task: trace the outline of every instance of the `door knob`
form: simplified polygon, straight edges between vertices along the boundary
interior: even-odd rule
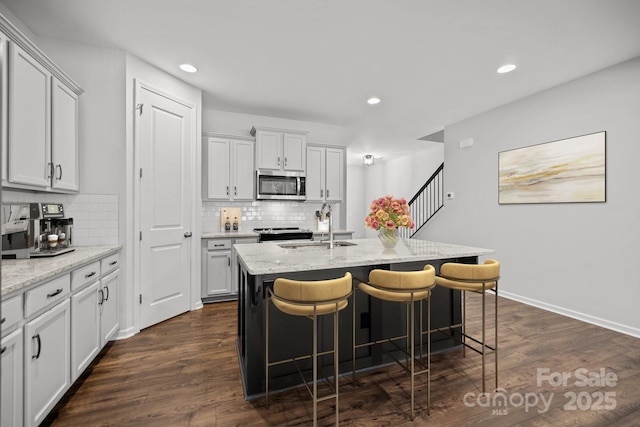
[[[184,235],[185,239],[186,238],[192,237],[192,232],[185,232]]]

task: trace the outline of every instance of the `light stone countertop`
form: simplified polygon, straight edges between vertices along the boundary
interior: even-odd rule
[[[495,250],[414,239],[402,239],[394,249],[385,249],[377,238],[348,240],[354,246],[343,246],[332,249],[310,246],[293,249],[281,248],[278,242],[238,245],[236,249],[240,261],[251,275],[265,275],[289,272],[308,271],[371,265],[436,260],[473,256],[480,256],[492,254]]]
[[[40,282],[45,281],[58,275],[74,269],[122,250],[122,245],[113,245],[109,246],[85,246],[75,247],[75,251],[52,257],[13,260],[15,259],[2,259],[2,283],[1,294],[3,297]]]

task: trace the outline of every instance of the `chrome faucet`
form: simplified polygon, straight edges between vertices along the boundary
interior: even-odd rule
[[[329,217],[329,249],[333,249],[334,247],[333,225],[333,221],[332,208],[330,204],[328,203],[323,203],[320,213],[323,215],[326,207],[328,208],[328,211],[326,215]]]

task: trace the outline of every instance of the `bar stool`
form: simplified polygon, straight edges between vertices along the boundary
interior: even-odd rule
[[[495,364],[495,388],[498,389],[498,283],[500,272],[500,262],[489,258],[482,264],[444,263],[440,269],[440,274],[436,279],[436,284],[449,289],[461,291],[463,295],[462,304],[462,323],[437,329],[437,331],[449,330],[455,340],[454,332],[461,334],[461,339],[457,339],[463,346],[463,357],[466,356],[464,348],[469,348],[482,355],[482,392],[485,392],[485,354],[494,354]],[[465,329],[466,323],[466,295],[467,291],[482,294],[482,331],[480,340],[467,334]],[[487,344],[486,336],[485,299],[486,293],[489,289],[495,293],[494,312],[494,346]],[[467,338],[481,346],[480,350],[467,342]]]
[[[339,422],[339,384],[338,376],[339,372],[338,333],[338,312],[348,306],[348,299],[352,292],[352,277],[350,273],[346,273],[344,277],[330,280],[310,281],[300,281],[281,278],[276,279],[272,290],[268,287],[265,312],[266,322],[265,369],[265,398],[267,409],[269,405],[269,368],[276,365],[291,362],[295,363],[300,360],[313,358],[313,381],[312,390],[300,371],[303,381],[313,400],[313,427],[317,426],[317,402],[335,398],[335,406],[336,426]],[[269,303],[270,299],[278,310],[290,315],[307,317],[313,321],[313,347],[312,354],[276,361],[269,361]],[[334,354],[333,393],[319,398],[317,389],[318,361],[318,355]],[[333,349],[318,353],[317,316],[333,314],[333,336],[334,340]]]
[[[355,289],[353,295],[353,377],[355,381],[356,365],[356,349],[379,344],[390,343],[406,354],[405,364],[391,356],[400,365],[410,374],[411,404],[411,420],[414,420],[414,380],[417,375],[427,373],[427,413],[429,413],[430,401],[430,313],[427,319],[427,362],[426,367],[422,361],[422,304],[420,304],[420,359],[416,361],[415,352],[415,302],[427,301],[429,313],[431,291],[435,285],[435,270],[433,266],[427,264],[422,271],[392,271],[375,269],[370,272],[368,282],[355,278],[359,283],[357,289],[375,298],[386,301],[403,303],[407,305],[406,316],[406,325],[405,334],[400,336],[381,339],[361,344],[356,344]],[[395,341],[405,339],[405,349],[401,348]],[[417,361],[423,369],[416,372],[415,365]]]

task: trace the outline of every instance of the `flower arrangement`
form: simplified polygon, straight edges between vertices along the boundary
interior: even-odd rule
[[[370,212],[365,218],[365,226],[369,227],[375,230],[383,231],[388,230],[395,230],[399,227],[407,227],[412,229],[416,226],[410,216],[407,201],[403,198],[396,199],[389,195],[373,200],[370,206]]]

